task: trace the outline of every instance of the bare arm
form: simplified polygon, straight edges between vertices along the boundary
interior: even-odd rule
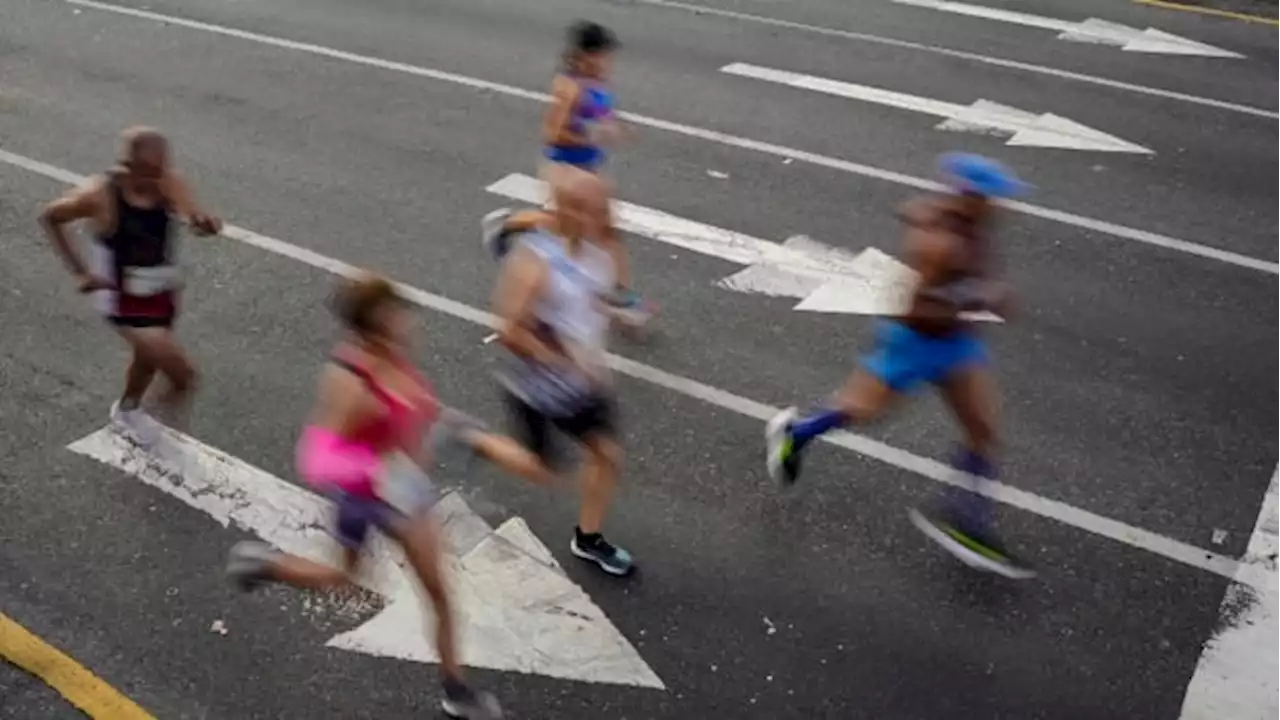
[[[167,200],[176,213],[187,221],[199,234],[206,235],[216,234],[221,231],[222,225],[221,220],[205,211],[197,204],[189,185],[179,173],[171,170],[166,175],[163,184],[163,191]]]
[[[588,140],[584,137],[570,130],[570,125],[573,110],[579,99],[581,88],[570,79],[560,76],[553,82],[551,103],[544,115],[541,129],[544,142],[550,145],[585,145]]]
[[[104,280],[92,278],[85,263],[67,235],[65,226],[80,221],[93,219],[99,216],[104,204],[105,182],[104,178],[95,178],[88,183],[69,191],[46,206],[40,213],[39,220],[56,252],[67,267],[80,283],[82,291],[86,292],[110,286]]]
[[[925,288],[937,286],[943,284],[954,267],[954,241],[948,234],[932,229],[912,229],[907,233],[906,254],[908,264],[920,275],[920,287]]]
[[[320,375],[316,402],[312,414],[311,423],[343,435],[349,434],[363,425],[376,413],[377,405],[362,379],[348,370],[329,364]]]
[[[546,365],[554,365],[566,362],[566,358],[539,338],[532,330],[534,323],[534,309],[540,293],[545,284],[547,272],[545,266],[526,248],[516,248],[505,261],[494,294],[492,304],[494,312],[499,318],[498,334],[500,342],[512,352]]]
[[[929,198],[918,197],[901,204],[897,211],[898,218],[907,225],[914,227],[924,227],[932,223],[936,209]]]

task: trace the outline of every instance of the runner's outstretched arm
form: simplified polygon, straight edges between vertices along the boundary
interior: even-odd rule
[[[545,365],[554,366],[563,364],[568,359],[539,338],[531,329],[535,305],[545,283],[547,272],[545,266],[528,250],[521,248],[515,251],[504,261],[492,303],[494,313],[499,319],[498,336],[501,343],[512,352]]]
[[[213,235],[219,233],[222,228],[222,220],[202,209],[195,200],[189,185],[181,175],[175,171],[170,170],[166,175],[162,187],[166,198],[177,214],[185,219],[201,235]]]
[[[76,279],[81,292],[113,288],[112,283],[105,279],[93,276],[66,233],[65,226],[72,223],[93,218],[98,215],[103,205],[102,201],[104,182],[102,178],[94,178],[87,183],[71,190],[44,207],[40,215],[39,220],[56,252]]]

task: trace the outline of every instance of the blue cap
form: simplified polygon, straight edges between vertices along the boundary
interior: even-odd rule
[[[950,183],[957,189],[996,198],[1008,198],[1017,196],[1025,192],[1028,186],[1018,178],[1015,173],[997,161],[979,155],[955,152],[942,156],[940,163],[941,170],[948,175]]]

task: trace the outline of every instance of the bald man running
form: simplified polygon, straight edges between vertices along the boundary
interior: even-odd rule
[[[615,487],[622,453],[617,439],[614,396],[604,348],[609,322],[601,296],[612,287],[616,272],[610,253],[589,240],[599,237],[608,216],[608,188],[598,177],[584,173],[555,187],[554,211],[548,214],[529,214],[521,232],[504,240],[502,271],[494,295],[494,312],[500,318],[499,339],[512,356],[502,380],[517,428],[516,435],[547,464],[550,460],[550,432],[553,427],[577,440],[583,446],[582,499],[578,523],[569,547],[574,554],[613,575],[627,575],[634,569],[630,553],[604,540],[601,530]]]
[[[219,233],[222,221],[199,208],[186,182],[170,165],[169,142],[157,129],[133,126],[122,133],[119,165],[47,205],[39,217],[54,247],[75,278],[80,293],[96,293],[101,312],[133,351],[121,397],[110,408],[111,423],[141,445],[149,446],[157,439],[159,427],[141,408],[141,401],[158,371],[170,381],[160,405],[173,420],[181,420],[189,401],[197,372],[173,335],[182,280],[173,258],[172,216],[184,218],[200,236]],[[87,220],[94,237],[97,262],[87,265],[66,234],[66,225]]]

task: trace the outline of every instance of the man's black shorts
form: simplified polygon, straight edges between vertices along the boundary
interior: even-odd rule
[[[594,436],[612,439],[616,436],[616,412],[613,400],[605,395],[595,395],[572,414],[563,416],[550,416],[534,408],[511,392],[505,392],[506,401],[511,412],[514,425],[511,433],[523,445],[536,453],[545,461],[550,461],[551,445],[550,431],[552,427],[581,442],[585,442]]]

